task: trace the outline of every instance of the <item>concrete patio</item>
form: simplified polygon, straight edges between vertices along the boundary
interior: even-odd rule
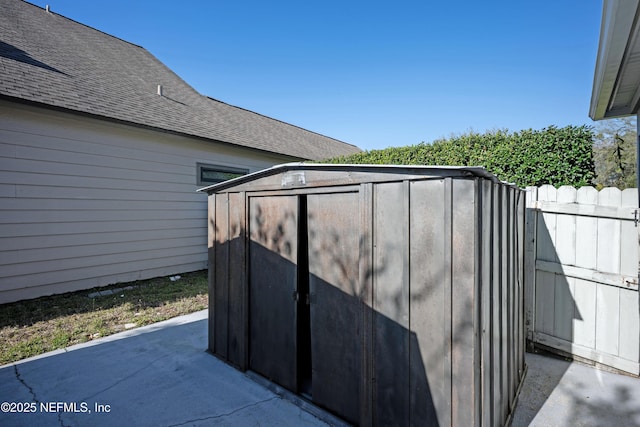
[[[13,408],[7,409],[34,411],[30,413],[8,413],[4,404],[0,416],[0,426],[109,426],[116,425],[173,426],[226,425],[230,426],[265,425],[290,426],[340,424],[340,421],[302,401],[297,404],[221,362],[204,351],[207,338],[207,311],[196,313],[101,339],[20,362],[0,367],[0,402],[14,402]],[[586,366],[536,354],[527,354],[528,373],[513,418],[513,426],[604,426],[640,426],[640,381],[634,378],[602,371]]]
[[[526,362],[528,366],[528,372],[517,403],[512,425],[516,427],[533,426],[624,426],[635,427],[640,426],[640,379],[604,371],[576,362],[572,362],[549,356],[526,353]]]

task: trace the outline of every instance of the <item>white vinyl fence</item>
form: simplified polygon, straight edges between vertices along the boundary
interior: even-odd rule
[[[575,188],[566,186],[556,189],[551,185],[527,188],[525,279],[525,311],[528,342],[619,369],[636,375],[640,375],[640,317],[638,283],[639,232],[640,228],[636,189],[621,190],[609,188],[598,191],[592,187]]]

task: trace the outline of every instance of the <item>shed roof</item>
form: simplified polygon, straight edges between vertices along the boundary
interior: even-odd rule
[[[640,0],[604,0],[599,47],[597,57],[593,89],[589,116],[596,120],[626,116],[638,113],[640,102]]]
[[[199,189],[200,192],[214,193],[239,191],[272,190],[290,188],[347,185],[369,182],[391,181],[403,179],[443,178],[448,177],[456,178],[479,177],[498,183],[499,179],[483,167],[431,166],[409,165],[379,165],[343,164],[286,163]],[[282,175],[278,180],[267,180],[276,175]]]
[[[304,159],[317,160],[360,152],[357,147],[241,108],[235,107],[200,94],[145,49],[21,0],[0,0],[0,98],[40,105],[156,129]],[[162,86],[163,96],[158,95],[158,85]]]

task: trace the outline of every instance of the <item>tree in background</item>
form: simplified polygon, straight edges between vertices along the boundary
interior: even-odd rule
[[[636,187],[636,156],[637,130],[635,117],[626,117],[628,118],[606,120],[599,123],[596,128],[596,135],[594,141],[594,156],[596,175],[594,183],[599,189],[605,187],[615,187],[622,189]]]

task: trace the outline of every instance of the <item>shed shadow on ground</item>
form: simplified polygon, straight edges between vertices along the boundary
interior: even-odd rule
[[[536,354],[529,353],[527,357],[528,373],[518,403],[512,425],[516,427],[524,427],[532,425],[549,426],[579,425],[584,426],[620,426],[639,427],[640,423],[640,385],[635,378],[598,370],[592,367],[574,362],[550,353],[542,353]]]
[[[540,332],[546,335],[560,337],[572,343],[574,334],[573,329],[574,321],[581,321],[582,317],[572,296],[570,285],[565,276],[537,270],[533,295],[533,303],[534,315],[529,317],[534,319],[534,324],[526,326],[535,335],[534,340],[527,340],[527,351],[535,353],[548,353],[544,345],[544,337],[536,334]],[[569,365],[561,364],[546,372],[537,372],[529,369],[522,391],[527,397],[516,411],[515,415],[518,425],[529,425],[544,405],[548,398],[560,382]],[[552,237],[542,214],[527,207],[528,213],[538,216],[537,234],[534,241],[538,248],[543,248],[545,255],[544,261],[560,264],[560,259],[555,249]],[[536,258],[532,262],[535,268]],[[556,354],[552,357],[561,357]]]

